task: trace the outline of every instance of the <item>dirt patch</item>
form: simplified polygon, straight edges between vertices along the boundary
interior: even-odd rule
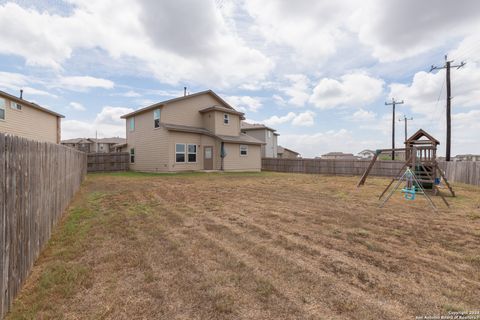
[[[441,210],[433,214],[425,200],[405,201],[398,193],[383,210],[378,207],[377,197],[388,181],[372,177],[362,189],[355,189],[357,178],[291,174],[217,174],[149,175],[127,173],[90,175],[33,270],[7,319],[52,318],[79,319],[151,319],[404,319],[416,316],[445,314],[449,311],[480,309],[480,258],[478,247],[480,240],[480,188],[456,185],[457,198],[449,198],[452,208],[445,208],[438,197],[434,199]]]

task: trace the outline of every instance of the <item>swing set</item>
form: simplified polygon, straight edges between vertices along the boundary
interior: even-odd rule
[[[379,155],[384,152],[397,152],[401,151],[405,152],[405,162],[402,167],[380,195],[379,200],[389,191],[387,195],[380,204],[380,208],[386,203],[400,186],[404,181],[405,185],[401,190],[406,200],[414,201],[417,195],[423,195],[427,200],[434,211],[438,210],[428,194],[439,195],[448,208],[449,204],[438,187],[442,179],[453,197],[456,195],[444,174],[440,169],[436,160],[436,155],[437,147],[440,143],[425,131],[421,129],[405,141],[405,148],[391,149],[383,149],[377,150],[369,165],[356,186],[361,187],[365,182]],[[391,188],[395,181],[398,182]]]

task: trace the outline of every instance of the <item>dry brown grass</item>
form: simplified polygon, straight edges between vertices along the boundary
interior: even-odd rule
[[[446,209],[436,197],[440,211],[433,214],[425,200],[405,201],[397,194],[384,209],[379,209],[376,198],[387,180],[370,178],[364,188],[355,189],[356,177],[261,173],[257,174],[220,174],[146,175],[136,174],[90,175],[41,257],[7,318],[12,319],[38,318],[93,319],[407,319],[415,316],[441,314],[456,310],[480,309],[480,188],[456,185],[458,197],[449,199],[453,207]]]

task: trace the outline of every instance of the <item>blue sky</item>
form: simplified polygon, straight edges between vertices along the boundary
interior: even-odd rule
[[[24,88],[24,97],[65,115],[62,131],[62,138],[94,136],[125,136],[124,125],[120,115],[156,102],[182,95],[184,85],[192,93],[211,88],[244,113],[249,121],[268,124],[278,130],[280,144],[301,152],[303,156],[312,157],[331,151],[358,152],[366,148],[374,149],[391,146],[391,108],[383,104],[393,97],[406,103],[397,107],[397,119],[405,114],[414,118],[409,127],[409,134],[421,127],[440,139],[442,154],[445,138],[445,71],[428,73],[431,64],[443,65],[446,52],[457,63],[464,60],[468,63],[464,68],[452,71],[453,138],[452,153],[480,153],[479,131],[480,111],[480,70],[479,63],[480,41],[480,2],[472,0],[446,1],[354,0],[334,1],[223,0],[129,1],[45,0],[41,1],[0,1],[0,89],[16,95]],[[396,121],[397,146],[401,146],[404,136],[403,123]]]

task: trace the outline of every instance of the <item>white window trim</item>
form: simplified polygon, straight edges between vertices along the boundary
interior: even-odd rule
[[[248,145],[239,145],[239,150],[241,158],[242,157],[247,157],[248,155]],[[242,147],[245,147],[246,153],[247,154],[242,154]]]
[[[17,111],[22,111],[23,109],[23,105],[22,105],[19,103],[12,101],[10,101],[10,109]],[[20,106],[20,109],[18,109],[17,106]],[[16,107],[14,107],[15,105]]]
[[[267,134],[268,138],[271,138],[272,137],[272,133],[269,129],[267,132],[269,132]]]
[[[225,113],[224,112],[223,119],[223,124],[225,125],[229,125],[230,123],[230,118],[229,114]],[[225,120],[227,120],[227,123],[225,123]]]
[[[188,160],[186,156],[187,152],[187,145],[185,144],[180,143],[176,143],[175,146],[175,163],[187,163],[187,159]],[[184,161],[177,161],[177,154],[182,154],[182,152],[177,152],[177,145],[183,145],[184,147],[184,151],[183,153],[184,157]]]
[[[0,98],[0,100],[3,100],[3,106],[0,105],[0,109],[4,110],[4,116],[3,120],[1,117],[0,120],[1,121],[6,121],[6,100],[4,98]]]
[[[129,132],[134,132],[135,130],[135,117],[131,117],[130,119],[129,117]],[[132,126],[132,122],[133,124],[133,129]]]
[[[135,164],[135,159],[136,155],[135,152],[135,148],[130,148],[129,154],[129,158],[130,162],[131,163]],[[132,159],[132,155],[133,157],[133,162]],[[133,154],[132,152],[133,150]]]
[[[158,108],[153,110],[153,125],[154,129],[158,129],[160,128],[160,124],[161,114],[160,108]],[[157,127],[155,127],[155,120],[157,120],[156,116],[155,114],[158,109],[158,114],[159,126]]]
[[[194,144],[186,144],[186,163],[197,163],[198,155],[198,145]],[[196,146],[195,147],[196,152],[194,153],[190,153],[188,149],[189,145],[190,146],[192,145]],[[189,161],[189,157],[187,157],[191,154],[195,154],[196,155],[195,159],[197,160],[195,161]]]

